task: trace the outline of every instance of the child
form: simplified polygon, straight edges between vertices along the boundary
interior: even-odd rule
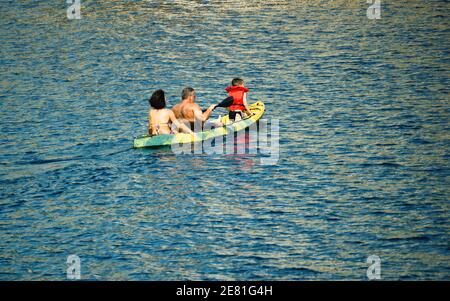
[[[234,78],[231,83],[231,85],[225,89],[229,94],[228,95],[234,98],[233,104],[229,108],[229,119],[232,121],[237,121],[243,119],[242,111],[251,117],[252,114],[248,107],[246,97],[247,99],[247,92],[250,90],[244,86],[244,81],[239,78]],[[241,118],[236,119],[237,114]]]

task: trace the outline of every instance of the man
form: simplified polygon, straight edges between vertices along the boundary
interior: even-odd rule
[[[200,124],[197,126],[201,127],[202,124],[206,122],[211,115],[216,105],[211,105],[206,111],[202,112],[202,111],[198,104],[195,103],[196,94],[194,89],[190,87],[187,87],[182,90],[182,100],[180,104],[175,105],[172,109],[177,119],[183,119],[187,121],[191,124],[192,129],[197,121]]]

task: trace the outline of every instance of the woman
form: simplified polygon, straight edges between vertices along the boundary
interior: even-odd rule
[[[149,119],[148,127],[150,135],[171,134],[175,134],[174,133],[171,128],[171,124],[174,124],[177,128],[182,130],[187,133],[193,133],[190,129],[183,124],[178,121],[175,116],[172,110],[164,108],[166,107],[165,95],[163,90],[156,90],[149,99],[149,103],[152,108],[150,110],[148,115]]]

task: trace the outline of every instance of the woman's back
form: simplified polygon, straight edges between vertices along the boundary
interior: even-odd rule
[[[160,89],[155,91],[150,98],[149,102],[152,108],[148,114],[148,125],[149,135],[171,134],[175,134],[174,133],[171,128],[172,122],[174,126],[176,126],[177,130],[182,130],[187,133],[193,133],[190,129],[183,124],[179,122],[176,118],[174,114],[171,109],[166,109],[166,104],[164,91]]]
[[[154,108],[149,111],[149,126],[150,134],[153,135],[166,134],[170,134],[172,133],[171,128],[171,123],[170,116],[171,110],[163,108],[164,109],[154,109]]]

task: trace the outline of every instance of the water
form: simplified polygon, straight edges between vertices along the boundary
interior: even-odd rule
[[[66,257],[76,253],[81,259],[81,278],[104,280],[259,280],[366,279],[367,257],[374,254],[381,258],[381,277],[386,280],[450,280],[449,214],[449,5],[447,1],[382,2],[381,20],[368,20],[366,1],[256,1],[230,1],[225,4],[215,1],[82,1],[82,20],[66,20],[66,1],[0,1],[0,129],[0,280],[66,280]],[[154,89],[165,88],[170,106],[177,102],[184,85],[195,87],[202,108],[226,97],[224,90],[234,76],[243,77],[251,89],[250,100],[264,100],[267,110],[266,119],[280,118],[280,158],[276,166],[261,165],[259,155],[175,155],[169,149],[132,150],[132,138],[145,132],[148,97]]]

